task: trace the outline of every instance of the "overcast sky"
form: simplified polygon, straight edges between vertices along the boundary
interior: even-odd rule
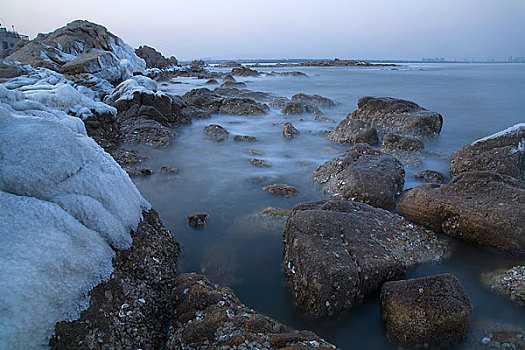
[[[314,58],[417,59],[437,56],[452,59],[525,56],[525,0],[266,0],[262,1],[248,0],[77,0],[69,1],[47,0],[0,0],[0,20],[4,26],[14,25],[18,32],[34,37],[38,32],[49,32],[75,19],[86,19],[103,25],[134,47],[144,44],[154,47],[166,56],[175,55],[178,59],[213,58]]]

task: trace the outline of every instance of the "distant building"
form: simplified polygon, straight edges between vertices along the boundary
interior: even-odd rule
[[[0,25],[0,58],[4,58],[10,54],[12,50],[18,43],[28,41],[29,37],[25,35],[18,34],[14,29],[10,30]]]

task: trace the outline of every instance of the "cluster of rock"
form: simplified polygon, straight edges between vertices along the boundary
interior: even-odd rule
[[[177,66],[178,62],[176,58],[172,56],[168,58],[164,57],[161,53],[155,50],[154,48],[144,45],[136,49],[135,50],[136,55],[141,58],[146,62],[146,68],[157,68],[161,69],[166,68],[172,66]]]

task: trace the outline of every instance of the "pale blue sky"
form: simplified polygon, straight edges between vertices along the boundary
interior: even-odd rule
[[[49,32],[75,19],[86,19],[103,25],[134,47],[145,44],[155,47],[165,55],[174,55],[180,59],[191,59],[204,57],[223,58],[310,58],[415,59],[438,56],[456,59],[519,56],[525,56],[525,0],[350,0],[268,0],[262,1],[240,0],[128,0],[93,0],[69,1],[47,0],[0,0],[0,18],[10,27],[13,23],[18,31],[33,37],[39,32]]]

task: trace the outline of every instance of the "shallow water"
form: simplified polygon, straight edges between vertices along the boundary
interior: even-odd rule
[[[153,176],[133,179],[138,188],[160,214],[166,225],[183,245],[183,254],[180,260],[179,271],[204,273],[213,281],[230,285],[245,304],[292,327],[310,329],[343,349],[390,349],[380,315],[378,295],[371,296],[342,319],[311,324],[292,305],[284,285],[284,273],[282,267],[282,223],[262,220],[257,211],[270,206],[290,209],[297,203],[327,198],[312,181],[312,171],[322,163],[344,152],[346,147],[330,143],[323,135],[337,124],[314,121],[312,115],[284,116],[274,109],[266,116],[231,116],[217,115],[208,120],[195,121],[191,126],[181,128],[172,146],[163,149],[137,148],[140,153],[153,157],[144,164],[154,170],[166,165],[182,170],[177,175],[169,176],[157,171]],[[330,68],[272,69],[278,71],[300,70],[310,77],[265,77],[236,79],[246,82],[248,89],[289,97],[300,92],[328,97],[340,103],[336,108],[324,110],[325,116],[339,121],[356,108],[357,99],[365,95],[405,98],[444,115],[444,127],[437,141],[426,143],[425,161],[406,167],[406,189],[420,184],[412,175],[423,169],[434,169],[448,175],[448,159],[450,154],[470,142],[525,120],[525,65],[440,64],[436,65],[412,65],[395,68],[359,68],[337,67]],[[452,258],[440,264],[420,266],[410,271],[406,277],[416,277],[451,271],[459,278],[470,295],[474,306],[473,323],[475,328],[487,320],[512,324],[524,327],[525,311],[510,302],[485,291],[479,283],[479,273],[518,263],[510,259],[501,257],[458,243]],[[275,197],[262,191],[261,187],[274,183],[286,183],[298,189],[299,194],[292,198]],[[230,131],[230,138],[220,144],[204,139],[203,128],[210,124],[218,124]],[[168,93],[182,94],[192,88],[205,86],[203,80],[187,78],[176,80],[183,83],[162,86]],[[204,211],[211,216],[207,224],[202,230],[188,227],[187,215]],[[282,137],[282,124],[289,120],[302,134],[288,141]],[[257,168],[248,161],[252,158],[263,159],[273,165],[268,168]],[[256,136],[257,142],[233,142],[233,135]],[[261,152],[260,157],[246,154],[251,150]]]

